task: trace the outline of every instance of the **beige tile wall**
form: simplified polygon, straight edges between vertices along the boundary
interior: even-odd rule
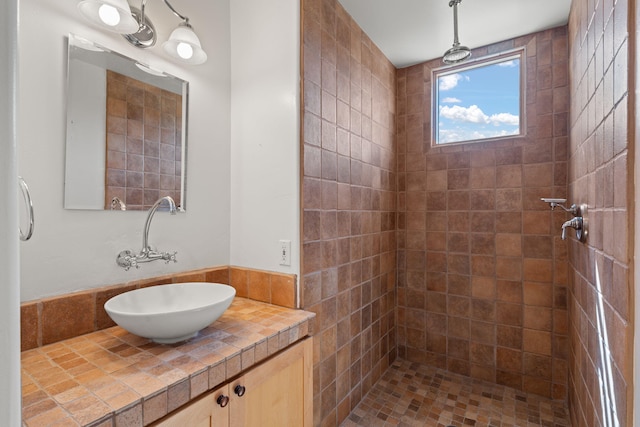
[[[572,200],[588,204],[589,236],[586,245],[571,239],[569,248],[571,272],[569,299],[570,315],[569,404],[573,425],[577,427],[632,426],[633,354],[633,284],[630,261],[633,257],[633,144],[630,139],[635,133],[635,109],[631,93],[635,55],[634,41],[628,37],[628,22],[634,22],[629,16],[635,2],[619,0],[594,2],[573,1],[569,20],[571,82],[571,135],[569,149],[569,193]]]
[[[182,96],[153,86],[111,71],[107,71],[107,165],[106,176],[105,209],[110,209],[112,197],[117,197],[125,203],[128,210],[141,210],[148,209],[161,197],[170,196],[179,204],[181,191],[182,125]]]
[[[347,14],[336,0],[304,0],[303,5],[304,135],[303,148],[303,204],[302,208],[303,234],[303,308],[316,313],[314,350],[314,425],[337,426],[370,389],[395,356],[396,190],[394,127],[395,115],[395,69],[379,50]]]
[[[539,197],[565,197],[567,189],[567,137],[569,100],[566,26],[473,50],[474,58],[524,46],[526,74],[525,105],[526,137],[431,148],[431,70],[443,66],[440,58],[397,71],[398,222],[398,354],[404,358],[549,397],[565,399],[567,391],[567,245],[560,240],[560,224],[568,218],[562,211],[554,212]]]

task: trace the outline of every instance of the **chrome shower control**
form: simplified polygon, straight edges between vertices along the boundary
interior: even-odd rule
[[[562,232],[561,236],[562,240],[566,240],[568,227],[576,230],[576,238],[581,242],[585,242],[587,237],[587,223],[586,219],[587,205],[585,204],[578,205],[572,204],[570,208],[565,208],[566,199],[562,198],[541,198],[540,200],[546,203],[549,203],[551,210],[555,210],[556,206],[562,208],[564,211],[572,214],[574,218],[564,222],[561,228]]]

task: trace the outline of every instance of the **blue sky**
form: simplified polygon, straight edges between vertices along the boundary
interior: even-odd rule
[[[437,101],[439,128],[436,136],[439,143],[466,141],[519,134],[520,84],[520,58],[510,58],[498,63],[446,74],[440,74],[437,81],[438,87],[438,97]]]

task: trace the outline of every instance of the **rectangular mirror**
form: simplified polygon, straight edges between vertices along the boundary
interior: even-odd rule
[[[185,191],[188,82],[152,68],[80,37],[70,34],[68,48],[67,121],[64,207],[68,209],[107,210],[148,210],[159,197],[172,196],[181,211],[185,209]]]

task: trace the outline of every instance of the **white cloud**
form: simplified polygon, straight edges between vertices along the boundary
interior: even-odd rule
[[[501,62],[495,65],[497,65],[501,67],[516,67],[518,64],[516,60],[511,60],[509,61]]]
[[[447,97],[441,100],[442,103],[459,103],[463,102],[459,99],[454,97]]]
[[[444,91],[450,90],[456,87],[459,81],[463,79],[463,75],[457,74],[451,74],[442,76],[438,78],[439,82],[439,90]]]
[[[455,121],[461,122],[480,123],[488,123],[488,117],[477,105],[473,105],[469,107],[464,107],[455,105],[453,106],[442,106],[440,109],[440,115],[445,118]]]
[[[507,125],[511,125],[515,126],[519,125],[519,116],[508,113],[500,113],[489,116],[484,113],[477,105],[472,105],[469,107],[455,106],[440,106],[440,116],[458,122],[463,122],[480,124]]]
[[[494,114],[489,117],[489,121],[495,125],[503,124],[508,125],[519,125],[519,116],[508,113],[497,113],[499,114]]]

